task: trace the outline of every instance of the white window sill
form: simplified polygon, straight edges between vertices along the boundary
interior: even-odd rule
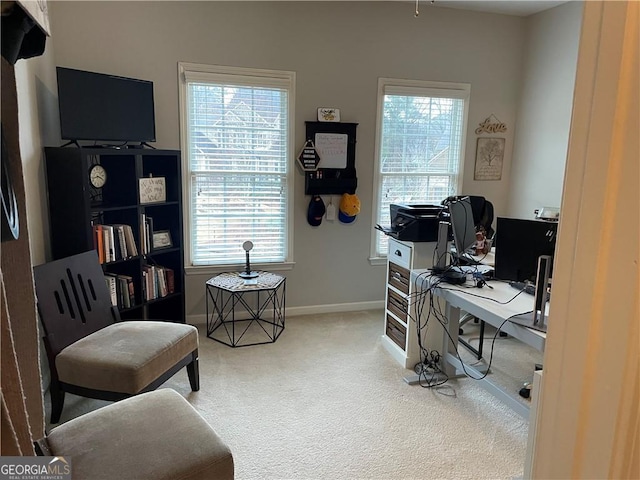
[[[245,265],[235,264],[237,265],[218,265],[196,266],[185,266],[185,275],[216,275],[223,272],[236,271],[244,271]],[[251,270],[270,271],[268,272],[277,271],[284,271],[291,270],[295,267],[295,262],[285,262],[281,263],[251,263]]]
[[[369,259],[370,265],[374,266],[381,265],[386,265],[387,263],[387,258],[386,256],[384,257],[370,257]]]

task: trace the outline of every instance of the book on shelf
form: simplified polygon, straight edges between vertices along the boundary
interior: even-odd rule
[[[121,289],[122,307],[129,308],[135,305],[135,293],[133,279],[131,276],[125,275],[118,275],[119,284]]]
[[[143,274],[145,289],[145,300],[149,301],[154,299],[158,297],[157,292],[157,284],[156,271],[155,266],[151,265],[145,265],[143,268]]]
[[[175,292],[175,282],[174,273],[173,269],[167,268],[165,268],[165,272],[167,288],[167,294],[171,294]]]
[[[160,297],[164,297],[168,294],[167,287],[165,268],[159,265],[156,269],[158,281],[158,293]]]
[[[117,249],[119,253],[119,259],[124,259],[129,258],[128,250],[126,244],[124,232],[124,225],[120,224],[113,225],[116,234],[117,240]]]
[[[115,256],[114,249],[112,228],[108,225],[104,225],[102,226],[104,241],[105,259],[105,263],[111,262],[115,260]]]
[[[129,225],[123,225],[125,242],[127,251],[130,256],[138,256],[138,252],[134,236],[132,227]]]
[[[118,302],[117,283],[116,276],[112,274],[105,274],[105,281],[109,291],[112,305],[118,307]]]
[[[146,218],[146,230],[145,230],[147,246],[147,253],[150,253],[153,249],[153,218],[148,216]]]
[[[95,244],[99,259],[100,264],[106,263],[105,262],[104,241],[102,225],[96,225],[92,228],[94,229],[94,234]]]
[[[145,255],[151,252],[152,248],[153,228],[153,221],[152,217],[150,217],[143,213],[140,220],[140,231],[142,250],[142,254]]]

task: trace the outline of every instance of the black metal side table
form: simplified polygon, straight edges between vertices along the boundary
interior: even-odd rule
[[[286,278],[273,273],[261,271],[253,282],[246,281],[236,272],[224,272],[206,281],[206,299],[207,337],[232,347],[248,346],[275,342],[285,328],[285,300]]]

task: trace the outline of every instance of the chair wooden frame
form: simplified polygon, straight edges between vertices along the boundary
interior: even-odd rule
[[[50,391],[52,408],[51,415],[51,423],[58,423],[62,412],[66,392],[84,397],[112,401],[117,401],[137,394],[155,390],[186,365],[192,391],[199,391],[198,348],[195,349],[138,392],[134,394],[93,389],[60,381],[56,365],[56,358],[63,349],[81,339],[101,329],[121,320],[117,308],[112,306],[110,295],[104,280],[104,275],[95,251],[90,251],[34,267],[34,274],[38,311],[44,331],[43,338],[51,373]]]

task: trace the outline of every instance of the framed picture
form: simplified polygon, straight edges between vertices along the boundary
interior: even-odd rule
[[[162,230],[160,231],[155,231],[153,234],[153,249],[158,249],[169,248],[173,246],[171,235],[169,230]]]
[[[328,108],[324,107],[322,108],[318,108],[318,121],[323,122],[340,122],[340,110],[336,108]]]
[[[505,146],[505,138],[477,138],[477,145],[474,176],[474,180],[501,180]]]
[[[140,178],[139,182],[140,204],[161,203],[166,201],[166,185],[164,177],[150,177],[146,178]]]

